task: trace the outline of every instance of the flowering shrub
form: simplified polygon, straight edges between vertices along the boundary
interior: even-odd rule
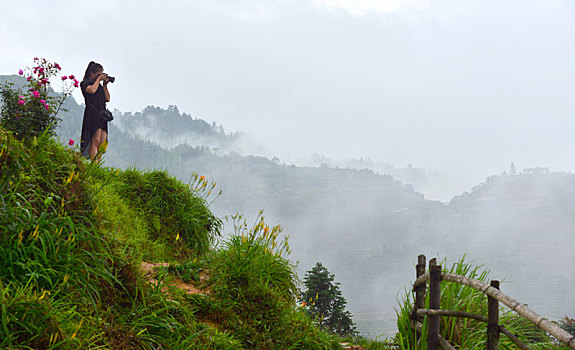
[[[72,75],[61,77],[62,85],[62,93],[55,93],[50,87],[50,78],[60,74],[61,68],[58,63],[50,62],[44,58],[34,58],[34,68],[20,69],[17,73],[22,76],[26,75],[26,83],[23,88],[15,88],[13,83],[6,83],[0,86],[0,95],[2,106],[0,117],[0,122],[6,129],[11,131],[21,139],[27,139],[39,135],[45,131],[52,134],[60,120],[57,116],[60,111],[67,111],[61,107],[66,98],[72,93],[73,89],[79,87],[79,81]]]

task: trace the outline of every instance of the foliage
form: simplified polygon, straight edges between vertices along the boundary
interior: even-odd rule
[[[181,144],[193,142],[198,144],[202,144],[221,149],[230,149],[238,140],[240,135],[236,133],[230,134],[225,133],[223,127],[214,125],[185,113],[181,113],[176,106],[171,105],[164,109],[159,107],[149,106],[145,107],[141,112],[131,113],[117,113],[117,126],[131,136],[139,135],[145,138],[165,147],[171,148]]]
[[[67,96],[71,94],[74,87],[78,87],[78,81],[73,75],[67,76],[61,76],[61,80],[64,84],[62,94],[54,94],[50,88],[50,78],[60,74],[61,68],[56,62],[50,62],[44,58],[34,58],[34,68],[26,69],[27,83],[23,88],[14,88],[14,84],[6,83],[0,86],[0,95],[2,102],[2,110],[0,114],[0,122],[5,129],[11,131],[21,139],[27,139],[40,136],[45,130],[51,135],[57,126],[59,121],[58,114]],[[25,75],[24,71],[20,70],[18,75]]]
[[[84,160],[73,147],[60,145],[47,131],[27,142],[22,142],[0,127],[0,306],[0,347],[12,349],[109,349],[244,349],[335,349],[339,347],[337,338],[323,332],[295,305],[296,281],[294,266],[287,257],[290,251],[287,239],[280,240],[281,226],[269,227],[261,216],[252,229],[236,215],[236,233],[215,250],[216,238],[220,235],[221,221],[210,212],[207,201],[215,187],[214,183],[194,174],[188,186],[160,171],[118,170]],[[210,294],[191,295],[169,284],[175,277],[187,283],[203,284],[200,274],[210,273]],[[153,277],[145,275],[138,269],[144,258],[162,259],[170,265]],[[190,259],[192,253],[204,255],[202,259]]]
[[[440,317],[440,333],[450,344],[463,349],[484,349],[486,340],[486,324],[472,319],[449,317]],[[469,287],[454,283],[443,282],[441,286],[441,309],[460,311],[477,314],[487,317],[487,298],[481,292]],[[419,336],[411,326],[411,315],[414,297],[413,292],[407,292],[397,312],[397,322],[398,330],[397,339],[402,349],[427,349],[427,316],[423,322],[422,332]],[[530,346],[535,349],[549,349],[554,347],[550,337],[543,331],[534,326],[530,322],[507,308],[502,308],[499,322],[524,342],[531,342]],[[450,267],[448,272],[469,277],[487,283],[489,271],[482,266],[475,266],[466,262],[464,256]],[[515,345],[502,334],[500,338],[500,349],[514,349]],[[426,296],[426,308],[429,308],[429,292]],[[439,264],[445,266],[448,261],[444,260]]]
[[[287,236],[282,242],[278,237],[282,230],[280,226],[271,227],[265,223],[262,213],[251,228],[240,214],[233,217],[235,232],[211,258],[210,273],[210,284],[214,298],[220,301],[204,300],[198,315],[221,323],[224,328],[237,336],[245,348],[270,349],[323,349],[338,348],[337,339],[319,331],[302,311],[294,308],[296,291],[294,266],[287,258],[290,252]]]
[[[354,344],[360,346],[366,350],[387,350],[398,349],[398,348],[394,338],[386,339],[379,339],[382,337],[377,337],[373,339],[368,338],[361,335],[355,335],[355,336],[343,338],[342,340],[350,344]]]
[[[133,168],[123,171],[116,171],[111,186],[120,197],[134,210],[147,221],[148,232],[151,240],[166,245],[174,245],[172,253],[182,257],[186,257],[193,253],[197,255],[205,254],[209,250],[210,246],[220,234],[222,224],[221,220],[213,215],[207,206],[206,200],[199,195],[206,189],[212,187],[205,178],[198,177],[191,187],[185,185],[176,179],[170,176],[164,171],[157,171],[143,172]]]
[[[575,319],[566,316],[558,321],[557,320],[557,324],[564,330],[575,336]]]
[[[306,290],[302,292],[301,298],[302,304],[307,312],[311,317],[315,318],[319,325],[330,331],[343,336],[349,335],[353,335],[357,333],[355,325],[352,320],[351,313],[345,309],[347,301],[344,298],[340,289],[340,283],[334,281],[334,275],[330,273],[319,261],[307,274],[304,279],[304,283]]]

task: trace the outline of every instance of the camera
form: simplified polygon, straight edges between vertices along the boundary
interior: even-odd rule
[[[115,77],[108,75],[107,76],[108,82],[110,83],[114,83],[115,81]],[[100,73],[103,74],[108,74],[106,73]]]

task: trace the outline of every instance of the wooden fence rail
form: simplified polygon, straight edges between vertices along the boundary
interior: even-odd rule
[[[441,272],[441,266],[437,265],[436,259],[431,259],[429,263],[429,273],[426,273],[426,259],[424,255],[419,255],[416,267],[416,280],[412,286],[416,296],[412,313],[412,325],[419,333],[425,314],[428,318],[428,335],[427,340],[428,350],[436,350],[440,346],[444,349],[454,349],[447,341],[440,336],[440,317],[461,317],[474,319],[482,322],[487,323],[487,335],[486,350],[498,350],[500,332],[505,335],[521,349],[530,350],[530,348],[499,323],[499,303],[502,303],[543,330],[571,348],[575,350],[575,337],[555,324],[541,316],[499,290],[499,281],[494,280],[489,284],[464,276],[450,273]],[[451,282],[470,287],[479,291],[488,296],[488,317],[454,310],[440,310],[441,288],[441,282]],[[427,283],[429,283],[429,309],[425,309],[425,298],[427,291]]]

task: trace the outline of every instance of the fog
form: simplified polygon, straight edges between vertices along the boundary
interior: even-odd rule
[[[569,200],[555,201],[558,191],[534,181],[531,192],[509,195],[514,181],[483,196],[472,197],[463,205],[445,203],[508,169],[512,161],[520,169],[544,167],[558,173],[574,170],[575,88],[575,3],[571,1],[506,0],[464,1],[426,0],[275,0],[115,1],[81,2],[69,0],[16,2],[0,0],[0,74],[14,74],[38,56],[57,61],[68,72],[81,77],[90,59],[101,63],[117,80],[111,87],[111,108],[134,113],[150,105],[165,107],[176,104],[180,110],[243,136],[232,148],[222,150],[280,158],[280,163],[333,168],[368,168],[411,185],[427,199],[444,202],[417,201],[418,195],[409,193],[409,205],[382,200],[377,191],[326,193],[289,214],[273,208],[278,204],[256,197],[234,202],[234,184],[222,181],[224,196],[214,204],[218,214],[229,214],[236,210],[254,216],[259,208],[267,210],[271,222],[282,224],[292,237],[295,259],[300,260],[300,275],[317,261],[323,261],[341,283],[352,312],[364,321],[363,331],[390,333],[393,325],[395,298],[411,281],[417,254],[457,258],[464,254],[493,270],[494,278],[507,279],[506,292],[552,318],[575,314],[573,267],[573,217]],[[169,149],[181,143],[222,148],[208,140],[183,134],[172,138],[156,132],[154,123],[130,131]],[[530,260],[549,273],[534,285],[524,265]],[[217,174],[214,168],[182,169],[178,175],[186,179],[192,171]],[[254,188],[272,190],[264,177],[253,176]],[[545,282],[554,289],[552,306],[543,300]],[[570,187],[571,180],[556,180],[558,188]],[[502,242],[494,246],[492,237],[502,237]],[[556,306],[567,299],[567,309]]]
[[[558,170],[573,170],[575,159],[569,155],[575,141],[571,136],[575,108],[569,99],[575,92],[572,64],[575,57],[575,5],[570,1],[446,1],[328,0],[166,1],[82,2],[59,0],[46,7],[39,1],[14,2],[4,0],[0,2],[0,65],[2,74],[14,73],[35,56],[44,56],[57,61],[67,70],[81,76],[89,60],[96,60],[119,79],[112,89],[112,107],[134,112],[150,104],[161,106],[176,104],[180,109],[226,126],[227,130],[245,132],[267,147],[267,155],[294,160],[316,153],[335,159],[367,157],[400,166],[408,164],[443,171],[461,187],[469,188],[491,174],[503,171],[512,160],[523,167],[546,166]]]

